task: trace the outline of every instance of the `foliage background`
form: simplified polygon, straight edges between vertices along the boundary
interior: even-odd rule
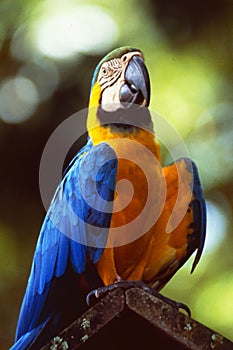
[[[36,241],[45,212],[40,199],[38,175],[41,154],[48,138],[57,125],[73,113],[87,106],[91,77],[96,63],[108,51],[118,46],[127,45],[138,47],[144,52],[151,77],[152,92],[151,109],[163,115],[180,133],[199,169],[208,205],[208,226],[206,247],[200,264],[193,275],[188,275],[192,261],[187,263],[164,289],[164,294],[188,304],[192,311],[194,318],[233,340],[233,281],[232,190],[233,108],[232,64],[233,4],[231,0],[195,0],[147,0],[143,1],[131,0],[108,1],[54,0],[0,0],[0,149],[1,153],[0,254],[0,349],[7,349],[12,344],[20,305],[25,288]]]

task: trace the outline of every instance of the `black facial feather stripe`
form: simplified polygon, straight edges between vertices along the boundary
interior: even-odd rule
[[[109,80],[105,81],[101,86],[102,87],[102,91],[109,87],[111,87],[116,81],[119,77],[121,73],[120,71],[115,71],[113,75],[110,78],[109,76]]]

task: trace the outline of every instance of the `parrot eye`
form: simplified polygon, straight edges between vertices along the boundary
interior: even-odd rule
[[[101,73],[102,77],[106,78],[109,74],[109,70],[104,66],[101,68]]]

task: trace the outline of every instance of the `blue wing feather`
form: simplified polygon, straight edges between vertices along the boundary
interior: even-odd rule
[[[107,239],[106,235],[102,238],[101,231],[101,227],[109,228],[111,219],[111,212],[104,212],[106,206],[113,201],[114,192],[117,168],[117,161],[115,153],[109,145],[103,143],[93,147],[90,141],[75,157],[66,171],[64,177],[55,194],[43,224],[41,230],[34,256],[33,263],[19,317],[16,334],[16,340],[21,341],[19,337],[24,337],[28,331],[31,339],[32,330],[37,328],[40,329],[39,325],[48,320],[51,315],[45,312],[47,300],[54,279],[58,279],[65,275],[69,261],[75,273],[81,274],[85,271],[87,262],[87,253],[94,264],[100,257],[104,248],[104,243]],[[91,204],[98,202],[99,195],[104,199],[98,207],[93,209]],[[94,169],[99,169],[97,180],[93,175]],[[89,232],[91,226],[95,226],[93,232]],[[94,246],[86,246],[91,242]],[[85,199],[82,197],[85,192]]]
[[[198,248],[197,253],[194,260],[191,272],[193,272],[196,266],[200,259],[204,246],[206,234],[206,206],[204,196],[202,189],[198,172],[197,168],[194,162],[192,162],[193,180],[193,194],[194,198],[191,204],[192,204],[194,220],[194,231],[198,239]]]
[[[27,349],[39,333],[46,323],[46,322],[41,324],[32,330],[28,332],[21,336],[19,340],[11,347],[11,350],[14,350]]]

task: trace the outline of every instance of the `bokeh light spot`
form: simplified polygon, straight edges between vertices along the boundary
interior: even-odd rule
[[[205,189],[209,189],[224,181],[231,181],[233,168],[232,156],[233,144],[233,118],[232,120],[233,107],[233,103],[219,103],[221,104],[214,105],[202,113],[197,121],[196,126],[189,138],[186,141],[192,157],[198,165],[200,171],[202,183]],[[207,166],[207,158],[208,160],[208,166]]]
[[[204,248],[204,252],[203,254],[212,252],[217,248],[218,248],[222,241],[223,241],[225,237],[227,224],[227,220],[226,216],[225,216],[222,208],[215,203],[208,201],[206,201],[207,209],[207,225],[206,240]]]
[[[80,6],[56,12],[55,10],[53,14],[46,18],[42,18],[36,25],[35,38],[39,50],[44,54],[51,57],[61,59],[81,53],[96,54],[100,54],[112,46],[117,36],[117,27],[114,21],[108,13],[98,6]]]
[[[3,82],[0,88],[0,116],[2,120],[8,123],[19,123],[24,121],[31,117],[37,106],[39,102],[39,98],[36,86],[33,82],[26,78],[21,76],[19,76],[14,78],[10,78]]]

